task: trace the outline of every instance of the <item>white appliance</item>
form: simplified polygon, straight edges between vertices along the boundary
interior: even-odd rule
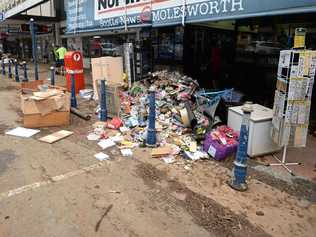
[[[258,104],[253,104],[253,108],[254,110],[251,115],[249,125],[249,129],[248,148],[247,152],[248,156],[253,157],[275,152],[281,149],[278,145],[274,143],[271,137],[270,133],[272,125],[272,117],[273,111],[268,108]],[[230,107],[228,113],[228,126],[236,131],[240,131],[243,113],[242,112],[242,106],[237,106],[235,107]]]

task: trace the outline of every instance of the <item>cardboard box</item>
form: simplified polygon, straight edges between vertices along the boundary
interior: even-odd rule
[[[113,84],[111,85],[107,85],[106,90],[106,100],[108,116],[112,118],[114,117],[118,117],[120,113],[121,105],[120,96],[120,92],[122,88],[122,86],[118,84]]]
[[[108,85],[111,84],[122,84],[124,83],[123,78],[123,58],[121,57],[101,57],[99,58],[93,58],[91,59],[92,71],[93,87],[95,94],[95,99],[98,100],[99,98],[99,87],[97,81],[105,79]]]
[[[38,128],[42,127],[61,126],[66,126],[70,124],[70,112],[53,112],[44,116],[43,116],[39,114],[34,114],[24,115],[23,120],[23,126],[27,128]]]
[[[29,89],[31,90],[36,91],[38,90],[38,86],[41,85],[45,84],[44,83],[44,81],[42,80],[34,80],[36,81],[22,82],[21,85],[21,89]]]
[[[69,112],[70,110],[70,94],[68,93],[64,93],[62,94],[50,97],[46,99],[40,100],[34,100],[31,95],[27,95],[23,94],[21,96],[21,109],[24,115],[39,114],[43,116],[55,111],[64,112]]]
[[[119,116],[121,107],[120,93],[123,89],[123,86],[119,84],[109,84],[111,85],[106,85],[106,99],[107,113],[108,117],[112,118],[115,117]],[[99,96],[97,97],[100,98],[100,91],[98,90],[99,91],[95,92],[95,96]],[[96,83],[99,87],[99,81],[96,81]]]
[[[70,93],[66,92],[64,88],[53,87],[46,92],[39,92],[23,93],[23,89],[21,96],[21,109],[23,113],[23,121],[24,127],[30,128],[34,128],[54,126],[60,126],[69,125],[70,117]]]

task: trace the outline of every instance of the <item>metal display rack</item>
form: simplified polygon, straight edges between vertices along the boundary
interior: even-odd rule
[[[274,141],[283,148],[282,160],[273,154],[273,157],[279,162],[277,163],[268,164],[271,166],[281,166],[285,169],[292,175],[294,175],[293,171],[287,166],[300,165],[300,162],[286,162],[287,149],[289,146],[296,147],[305,147],[307,136],[312,92],[315,75],[316,63],[316,51],[301,49],[292,49],[290,50],[284,50],[280,52],[280,57],[279,61],[277,85],[273,110],[272,130],[271,134]]]

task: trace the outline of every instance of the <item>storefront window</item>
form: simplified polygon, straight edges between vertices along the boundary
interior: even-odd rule
[[[184,32],[183,27],[173,27],[169,28],[165,28],[157,29],[153,30],[153,48],[154,56],[155,60],[159,62],[160,63],[166,63],[173,62],[182,61],[183,57],[183,38]]]

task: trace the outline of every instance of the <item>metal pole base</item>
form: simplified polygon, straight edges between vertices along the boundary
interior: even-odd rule
[[[279,162],[277,163],[271,163],[267,165],[270,166],[281,166],[286,170],[293,176],[295,176],[294,172],[286,166],[300,165],[302,164],[298,162],[294,162],[288,163],[284,161],[281,161],[277,156],[273,155],[272,156]]]
[[[243,192],[247,190],[248,190],[248,185],[246,183],[236,184],[233,182],[229,182],[228,180],[227,184],[233,189],[237,191],[239,191]]]

